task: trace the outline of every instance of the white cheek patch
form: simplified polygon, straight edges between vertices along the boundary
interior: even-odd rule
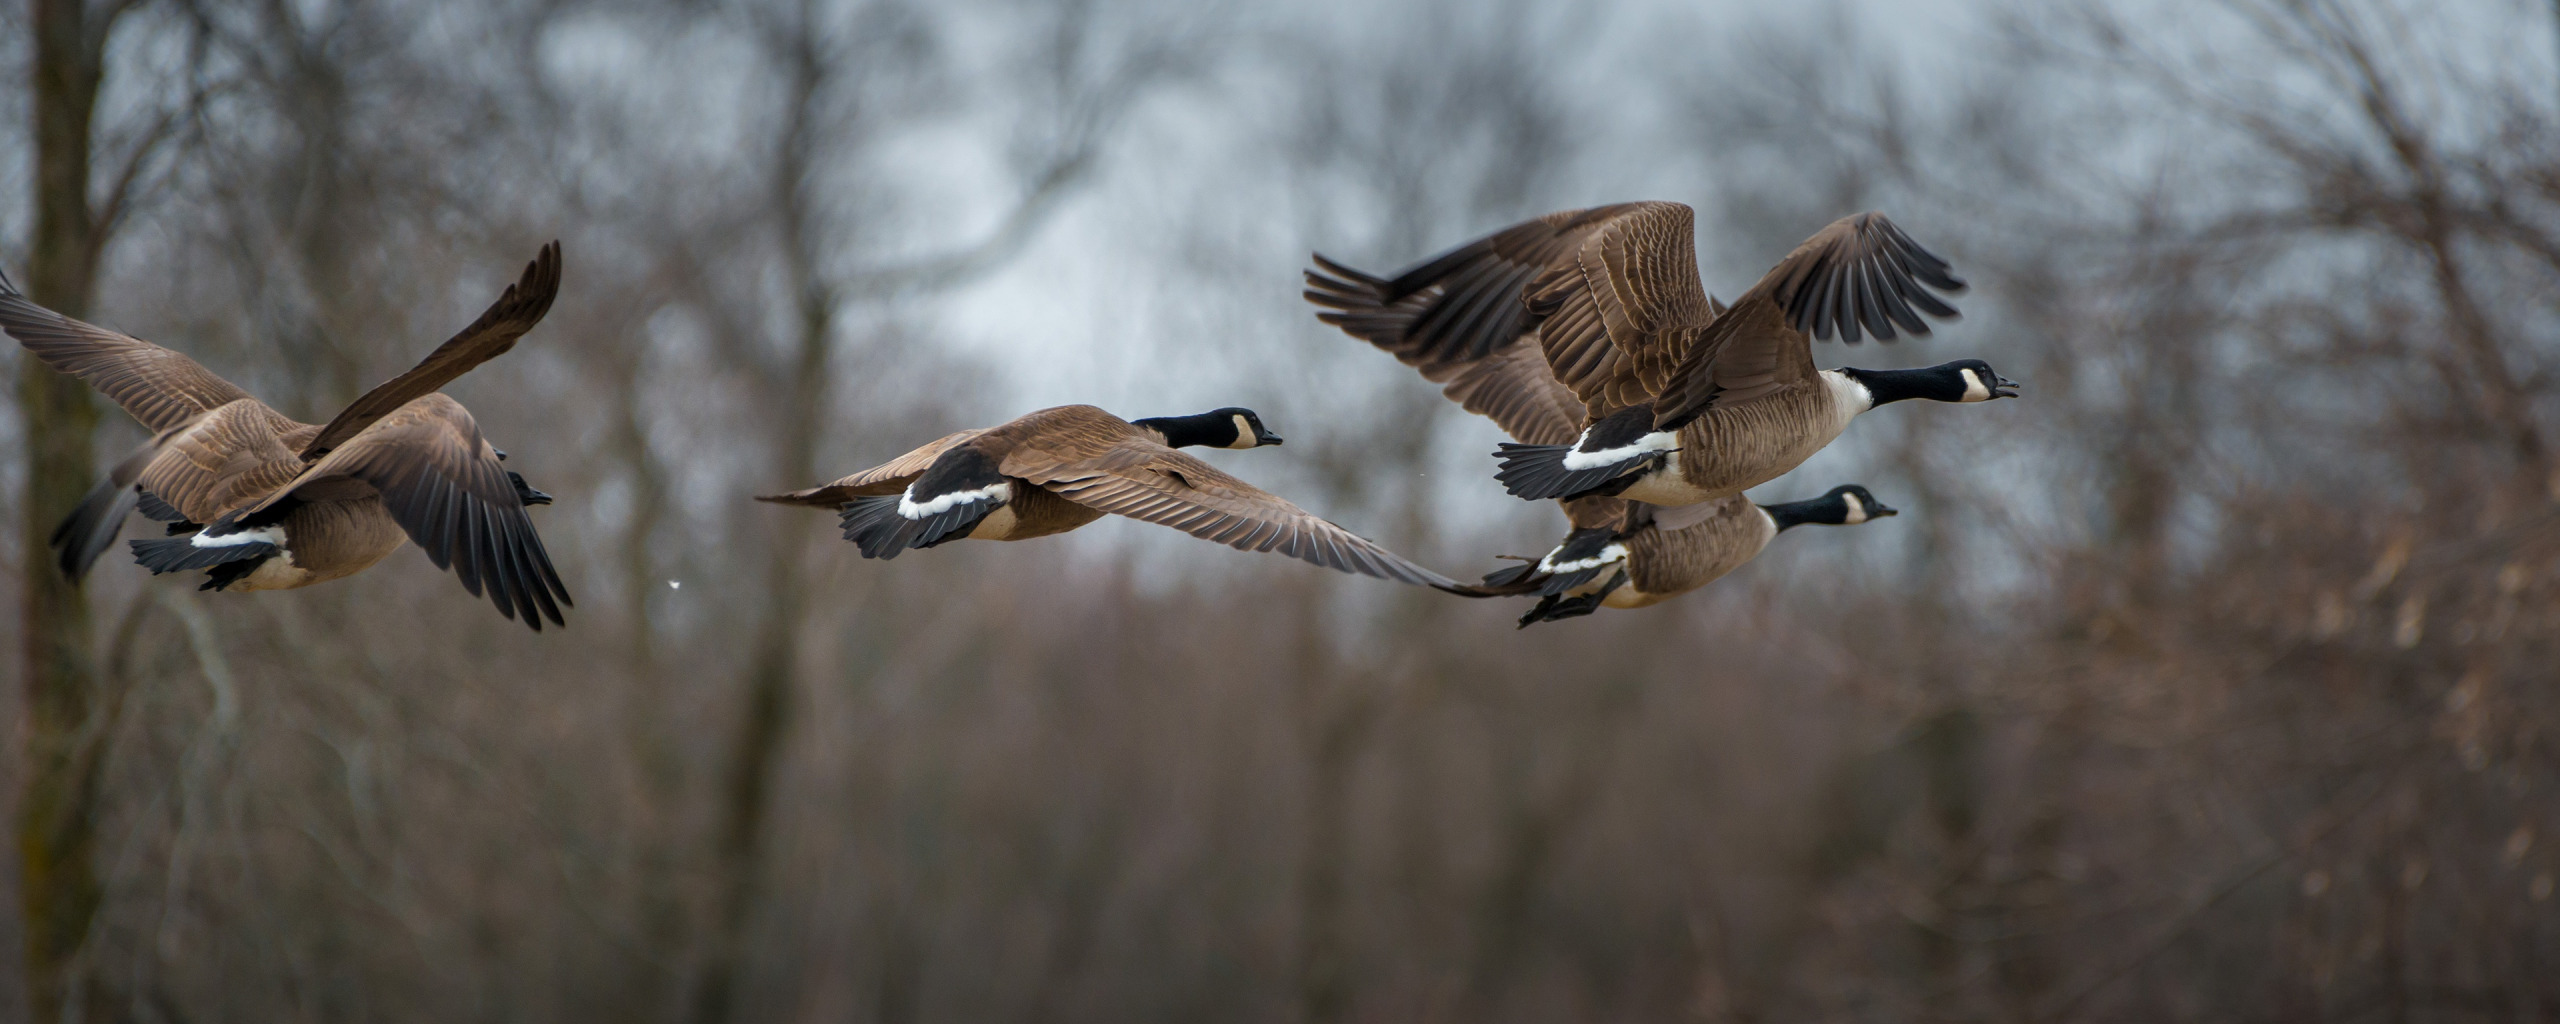
[[[281,525],[271,525],[208,538],[201,530],[190,538],[190,546],[197,548],[218,548],[263,543],[281,548],[285,547],[285,533]]]
[[[1551,553],[1540,561],[1539,567],[1542,572],[1549,574],[1563,574],[1601,567],[1623,560],[1628,556],[1628,550],[1623,544],[1611,543],[1590,557],[1561,563],[1554,560],[1561,548]]]
[[[1869,514],[1861,499],[1855,493],[1844,493],[1841,497],[1848,510],[1842,525],[1856,525],[1868,520]]]
[[[1677,434],[1666,431],[1656,431],[1639,437],[1634,443],[1622,447],[1589,452],[1581,451],[1578,446],[1564,455],[1562,465],[1567,471],[1577,471],[1613,465],[1649,454],[1673,451],[1677,445]]]
[[[913,502],[912,488],[900,498],[898,512],[904,519],[917,520],[941,513],[961,504],[984,501],[1009,501],[1011,491],[1010,482],[1001,482],[974,490],[947,492],[921,504]]]
[[[1973,368],[1960,368],[1959,373],[1966,386],[1960,401],[1965,402],[1988,401],[1992,396],[1991,390],[1982,380]]]
[[[1258,434],[1241,414],[1230,414],[1236,429],[1236,439],[1226,447],[1240,450],[1258,447]]]

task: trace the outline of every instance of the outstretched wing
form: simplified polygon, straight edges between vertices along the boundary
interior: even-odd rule
[[[520,494],[468,411],[449,396],[431,392],[384,415],[306,469],[287,487],[234,517],[246,522],[297,497],[297,492],[330,481],[357,481],[374,489],[393,518],[439,568],[451,568],[469,592],[480,596],[483,586],[503,616],[521,619],[538,633],[543,618],[564,625],[559,608],[573,604],[529,519]]]
[[[1920,247],[1880,213],[1867,212],[1837,220],[1801,244],[1698,335],[1663,388],[1656,406],[1657,424],[1681,422],[1714,406],[1753,400],[1814,373],[1808,336],[1857,343],[1865,332],[1884,342],[1896,339],[1896,329],[1923,337],[1932,332],[1922,316],[1953,318],[1959,313],[1930,290],[1956,293],[1966,288],[1942,259]]]
[[[228,403],[252,398],[248,393],[180,353],[55,312],[30,300],[0,273],[0,327],[55,370],[76,376],[113,400],[151,431],[163,431]]]
[[[898,494],[929,468],[943,453],[960,444],[987,432],[983,429],[970,429],[953,433],[881,465],[846,476],[823,486],[780,494],[756,496],[759,501],[829,508],[836,508],[857,497]]]
[[[1520,290],[1551,261],[1569,253],[1573,240],[1608,209],[1553,215],[1512,227],[1426,263],[1394,281],[1373,276],[1315,255],[1319,270],[1306,271],[1307,301],[1330,308],[1318,317],[1416,367],[1426,379],[1444,385],[1444,394],[1467,410],[1490,418],[1515,439],[1532,444],[1570,444],[1582,426],[1586,412],[1580,399],[1556,380],[1546,364]]]
[[[1375,277],[1314,254],[1319,271],[1306,272],[1308,302],[1333,309],[1318,318],[1377,346],[1431,376],[1441,369],[1481,359],[1535,327],[1523,301],[1524,289],[1548,269],[1570,258],[1585,237],[1611,219],[1648,204],[1636,203],[1558,212],[1517,224],[1451,249],[1389,279]]]
[[[559,290],[561,263],[560,245],[556,240],[544,246],[515,283],[471,325],[438,347],[411,369],[365,393],[334,417],[301,452],[306,461],[320,458],[374,422],[418,398],[438,390],[475,367],[506,352],[546,315]]]
[[[1004,475],[1030,480],[1067,499],[1098,510],[1164,525],[1241,550],[1277,552],[1336,570],[1418,585],[1451,585],[1455,582],[1193,457],[1145,439],[1127,438],[1095,458],[1063,459],[1033,448],[1018,448],[1003,458]]]

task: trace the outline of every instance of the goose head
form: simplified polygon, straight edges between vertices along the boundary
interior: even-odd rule
[[[1135,425],[1153,430],[1162,435],[1170,447],[1215,447],[1233,449],[1246,449],[1283,444],[1283,438],[1270,432],[1252,410],[1239,407],[1227,407],[1189,416],[1152,418],[1133,421]]]
[[[1819,497],[1803,501],[1761,506],[1780,531],[1799,525],[1856,525],[1899,514],[1898,510],[1878,499],[1862,485],[1847,484],[1836,487]]]

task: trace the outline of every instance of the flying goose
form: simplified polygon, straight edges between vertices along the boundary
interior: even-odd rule
[[[1483,583],[1440,588],[1469,597],[1536,595],[1542,599],[1519,624],[1587,615],[1601,606],[1642,607],[1702,587],[1752,559],[1778,532],[1804,523],[1855,524],[1897,513],[1859,486],[1849,484],[1811,501],[1759,507],[1738,495],[1671,509],[1605,495],[1560,501],[1574,529],[1557,548],[1538,560],[1486,576]],[[1412,365],[1465,409],[1486,416],[1522,444],[1571,444],[1585,417],[1583,402],[1555,376],[1541,351],[1534,327],[1515,321],[1517,336],[1481,355],[1459,346],[1431,346],[1417,325],[1431,306],[1428,299],[1378,303],[1373,290],[1310,270],[1306,298],[1335,310],[1318,316]],[[1357,275],[1317,256],[1320,265],[1337,274]]]
[[[2014,396],[2015,385],[1978,358],[1911,370],[1814,369],[1809,341],[1837,333],[1845,342],[1931,333],[1920,314],[1951,319],[1957,312],[1932,292],[1964,289],[1945,262],[1921,248],[1879,213],[1843,217],[1809,238],[1729,307],[1707,296],[1697,276],[1691,208],[1672,202],[1641,202],[1551,214],[1467,243],[1388,280],[1318,257],[1306,297],[1335,311],[1320,316],[1426,370],[1481,361],[1531,338],[1556,378],[1584,408],[1572,438],[1502,445],[1498,478],[1513,495],[1533,500],[1603,494],[1677,507],[1731,496],[1783,474],[1838,437],[1852,416],[1906,398],[1969,403]]]
[[[1249,409],[1225,408],[1190,416],[1126,420],[1093,406],[1069,405],[1036,411],[996,427],[959,431],[878,466],[808,490],[758,497],[763,501],[836,509],[846,537],[868,558],[884,558],[962,538],[1015,541],[1066,532],[1113,513],[1171,527],[1242,550],[1274,551],[1329,568],[1407,583],[1446,586],[1453,582],[1176,449],[1195,446],[1247,449],[1281,443]]]
[[[1898,514],[1859,485],[1849,483],[1811,500],[1760,506],[1739,495],[1667,509],[1621,498],[1589,497],[1566,503],[1567,514],[1575,528],[1557,547],[1538,560],[1487,575],[1481,584],[1444,589],[1471,597],[1538,595],[1542,600],[1520,619],[1520,626],[1590,614],[1600,607],[1642,608],[1707,585],[1753,559],[1779,534],[1800,524],[1855,525]]]
[[[480,318],[409,370],[365,393],[325,425],[297,423],[179,352],[62,315],[33,303],[0,274],[0,327],[53,368],[77,377],[115,401],[155,435],[96,485],[51,536],[63,572],[79,580],[113,541],[131,510],[168,524],[166,537],[131,541],[136,560],[155,574],[206,568],[209,578],[200,589],[257,591],[304,587],[357,573],[381,561],[406,538],[415,541],[439,568],[451,568],[472,595],[487,593],[502,614],[540,631],[544,617],[557,626],[571,601],[524,510],[552,500],[505,467],[464,406],[438,390],[470,369],[507,351],[546,314],[559,288],[560,250],[555,240]]]

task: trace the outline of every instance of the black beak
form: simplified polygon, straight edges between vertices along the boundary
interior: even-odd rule
[[[1994,373],[1996,383],[1992,390],[1992,398],[2014,398],[2019,396],[2015,390],[2021,386],[2017,382]]]
[[[505,461],[509,458],[508,453],[501,449],[496,449],[493,445],[492,451],[500,461]]]
[[[1878,502],[1869,511],[1870,519],[1888,517],[1898,515],[1898,510]]]
[[[1258,445],[1267,446],[1278,446],[1283,444],[1283,439],[1277,435],[1265,434],[1258,438]]]
[[[531,487],[520,474],[508,470],[508,475],[518,492],[521,504],[525,506],[547,505],[553,503],[552,496]]]

